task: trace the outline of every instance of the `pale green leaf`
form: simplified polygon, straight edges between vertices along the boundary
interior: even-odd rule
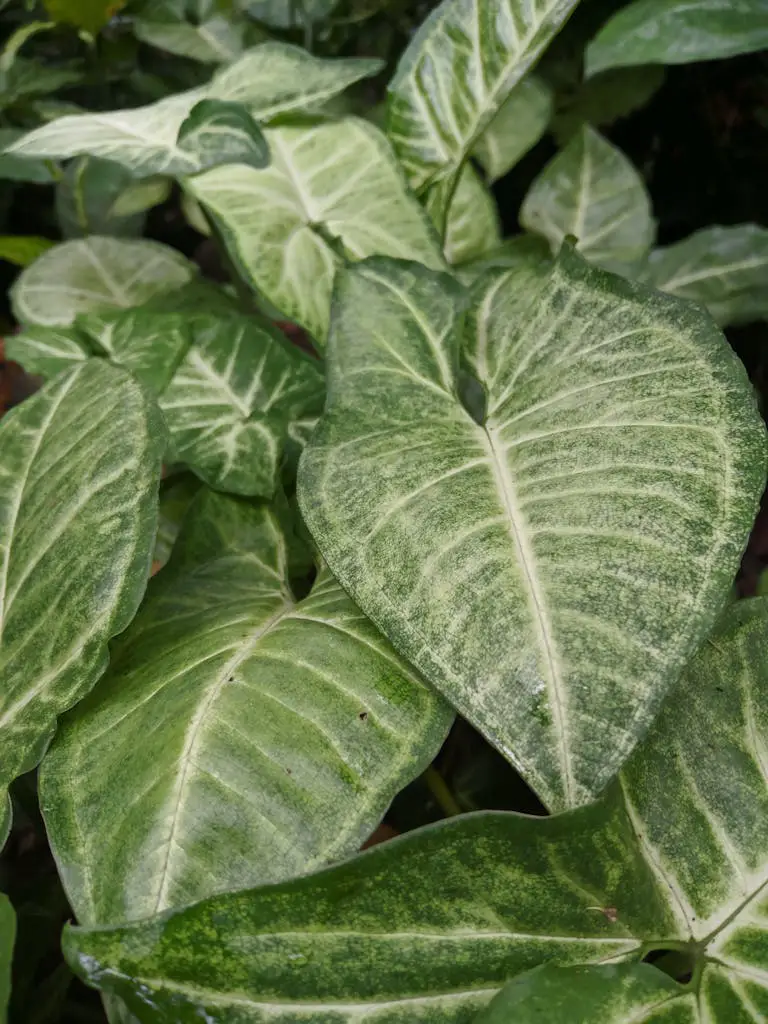
[[[378,73],[382,64],[371,59],[322,60],[292,45],[270,41],[252,48],[234,63],[217,72],[208,85],[172,96],[145,107],[104,113],[92,113],[62,117],[32,131],[13,144],[10,151],[17,155],[63,159],[85,154],[105,158],[129,167],[134,177],[194,174],[205,165],[200,157],[181,148],[177,141],[180,128],[197,103],[206,98],[244,104],[256,120],[264,122],[283,114],[320,104],[360,79]]]
[[[32,263],[45,252],[57,244],[46,238],[34,236],[0,236],[0,260],[8,262],[21,267],[26,267]]]
[[[87,32],[94,34],[101,30],[121,8],[125,6],[126,0],[43,0],[44,6],[49,16],[56,21],[72,25]]]
[[[12,905],[6,894],[0,894],[0,1024],[6,1024],[7,1016],[7,1009],[11,993],[11,970],[16,930],[16,916]],[[0,833],[0,838],[5,839],[5,835]]]
[[[128,217],[139,213],[143,213],[165,202],[171,194],[173,182],[171,178],[160,176],[133,181],[119,194],[113,203],[110,212],[115,217]]]
[[[649,197],[641,177],[625,155],[588,125],[583,125],[564,149],[549,162],[530,187],[520,211],[520,221],[523,227],[548,239],[555,252],[566,236],[575,236],[579,250],[586,258],[602,267],[619,272],[632,270],[647,254],[654,240],[655,228]]]
[[[0,179],[41,184],[52,184],[55,179],[51,165],[42,160],[21,157],[1,152],[26,133],[22,129],[2,128],[0,132]]]
[[[686,239],[673,245],[652,251],[642,278],[657,288],[704,305],[722,327],[768,318],[768,229],[754,224],[743,224],[730,227],[709,227],[695,233]]]
[[[319,343],[327,336],[330,296],[334,275],[344,256],[354,261],[375,253],[413,259],[435,268],[444,265],[438,240],[425,212],[409,192],[385,137],[373,126],[361,120],[350,118],[333,123],[321,123],[312,127],[284,126],[265,131],[272,158],[270,166],[261,171],[242,166],[219,167],[187,180],[185,186],[215,220],[231,256],[243,274],[281,313],[305,327]]]
[[[172,460],[186,463],[209,485],[235,494],[273,496],[290,423],[308,416],[317,416],[323,409],[325,390],[319,364],[288,342],[279,332],[252,318],[212,318],[196,326],[194,343],[187,351],[159,401],[170,431]]]
[[[606,68],[647,64],[679,64],[730,57],[738,54],[763,50],[768,46],[768,7],[764,0],[636,0],[617,12],[603,27],[586,50],[586,73],[590,76]]]
[[[440,180],[451,182],[511,93],[574,9],[579,0],[443,0],[417,32],[403,55],[389,89],[388,132],[412,185],[420,192]],[[449,183],[440,202],[447,211],[451,188]]]
[[[501,234],[498,210],[493,195],[471,165],[467,163],[463,170],[449,211],[443,247],[444,254],[449,263],[456,264],[479,257],[497,248],[501,243]],[[430,209],[430,200],[428,195],[426,205]]]
[[[321,573],[309,597],[297,602],[290,589],[288,544],[274,510],[206,492],[194,500],[167,567],[151,583],[146,602],[128,631],[114,646],[111,667],[95,693],[68,717],[41,770],[40,793],[48,833],[70,899],[82,923],[110,923],[139,918],[220,892],[299,875],[355,852],[380,820],[394,795],[429,763],[442,744],[453,716],[449,707],[411,672],[327,573]]]
[[[166,437],[159,412],[127,374],[96,360],[61,374],[41,391],[5,416],[0,424],[0,648],[0,735],[2,739],[0,783],[4,786],[36,765],[54,732],[57,717],[88,693],[107,665],[107,641],[126,627],[136,612],[148,577],[157,516],[157,490]]]
[[[473,154],[485,171],[489,181],[493,182],[502,177],[536,144],[546,131],[552,112],[552,92],[545,82],[532,75],[522,80],[513,90],[491,122],[481,134],[474,148]]]
[[[185,218],[190,227],[206,237],[211,237],[211,228],[206,218],[201,206],[192,196],[189,192],[183,192],[181,199],[181,208]]]
[[[263,169],[269,162],[269,151],[264,137],[256,122],[242,103],[205,98],[196,104],[179,129],[178,142],[179,148],[196,156],[202,167],[214,167],[221,164],[242,164]]]
[[[73,327],[43,327],[32,324],[19,333],[9,335],[4,342],[6,357],[22,365],[27,373],[48,378],[53,377],[63,370],[72,368],[86,361],[92,353],[87,341]]]
[[[18,321],[26,325],[56,326],[71,324],[78,314],[105,308],[129,308],[143,303],[155,295],[181,288],[196,274],[196,268],[175,250],[153,241],[93,236],[56,245],[22,272],[11,289],[13,311]]]
[[[691,305],[593,269],[567,246],[549,275],[525,266],[489,280],[477,296],[464,354],[487,395],[485,424],[477,424],[457,399],[463,296],[453,281],[414,265],[374,259],[339,274],[328,360],[328,405],[300,463],[298,495],[306,523],[335,576],[396,647],[515,765],[551,809],[581,804],[602,790],[647,729],[663,696],[693,650],[701,643],[725,599],[753,522],[765,477],[765,435],[746,373],[709,317]]]
[[[242,54],[244,48],[246,24],[231,17],[214,15],[196,24],[183,21],[165,21],[147,18],[138,18],[133,20],[133,30],[138,39],[150,45],[174,54],[204,63],[225,64],[232,62]]]
[[[455,269],[456,277],[466,285],[471,285],[490,271],[508,270],[533,265],[543,268],[551,265],[551,254],[549,244],[538,235],[528,234],[521,234],[506,239],[499,246],[476,258],[466,262]]]
[[[663,933],[671,925],[661,896],[635,847],[630,822],[609,802],[601,801],[571,814],[538,820],[519,815],[487,812],[452,819],[374,848],[352,861],[305,878],[255,891],[226,894],[146,922],[111,929],[65,930],[63,944],[68,961],[90,984],[123,997],[142,1024],[194,1024],[205,1019],[249,1024],[468,1024],[510,977],[545,961],[566,963],[595,962],[638,953],[637,934]],[[600,909],[621,906],[621,918],[611,921]]]
[[[79,238],[89,235],[99,235],[121,237],[135,237],[142,234],[145,221],[142,210],[131,210],[122,214],[116,211],[115,207],[120,198],[133,184],[133,178],[129,170],[119,164],[93,157],[80,157],[70,162],[56,185],[56,214],[61,232],[65,239]]]
[[[512,979],[476,1019],[475,1024],[545,1024],[632,1024],[698,1024],[702,1019],[699,1014],[695,989],[683,987],[650,964],[633,964],[599,966],[540,967]]]

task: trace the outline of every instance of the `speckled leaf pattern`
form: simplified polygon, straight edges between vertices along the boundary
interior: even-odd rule
[[[607,784],[649,726],[664,694],[707,632],[727,595],[753,521],[765,478],[765,435],[745,372],[706,313],[591,267],[566,245],[553,270],[521,288],[515,270],[492,281],[477,301],[466,354],[487,394],[487,417],[481,427],[456,398],[464,297],[457,284],[416,265],[376,259],[339,274],[328,355],[328,405],[300,463],[298,492],[304,518],[330,568],[355,600],[400,651],[516,766],[552,810],[587,802]]]
[[[321,60],[294,46],[271,41],[251,49],[235,62],[217,73],[208,85],[166,98],[148,106],[111,112],[65,116],[31,131],[11,146],[9,151],[22,155],[63,159],[86,154],[97,156],[125,165],[136,176],[195,174],[204,166],[199,155],[185,150],[176,143],[180,127],[197,103],[207,98],[245,104],[256,120],[263,121],[325,101],[360,79],[376,73],[381,67],[379,60],[363,59]]]
[[[482,133],[475,146],[473,154],[483,168],[489,181],[493,182],[504,176],[539,140],[546,130],[552,114],[553,99],[551,90],[545,82],[534,76],[527,76],[513,90],[491,122]]]
[[[7,1009],[11,992],[11,968],[16,929],[16,919],[13,907],[5,894],[0,894],[0,1024],[6,1024],[7,1016]]]
[[[467,164],[463,169],[448,215],[443,248],[445,256],[449,263],[456,264],[479,257],[497,248],[502,242],[499,216],[494,196],[471,165]],[[431,204],[427,196],[427,210]]]
[[[619,1024],[703,1024],[703,1018],[699,1016],[695,991],[683,987],[650,964],[629,964],[594,966],[544,966],[514,977],[477,1018],[474,1024]]]
[[[618,272],[631,271],[647,254],[654,240],[655,228],[649,197],[641,177],[625,155],[588,125],[584,125],[572,138],[565,148],[550,161],[532,184],[521,207],[520,222],[523,227],[548,239],[553,249],[557,250],[565,237],[570,235],[576,238],[579,251],[589,260],[604,268]]]
[[[765,889],[768,879],[768,663],[764,639],[768,633],[768,599],[757,599],[733,604],[716,631],[696,655],[667,700],[649,738],[621,774],[627,805],[648,861],[667,890],[681,932],[700,943],[708,959],[701,985],[703,1003],[702,1020],[721,1024],[764,1019],[768,1011],[768,903]],[[678,785],[669,786],[672,771]]]
[[[166,435],[158,412],[129,375],[102,362],[93,362],[63,373],[33,397],[6,415],[0,425],[0,708],[0,786],[35,766],[53,734],[57,717],[88,692],[107,666],[106,641],[126,627],[136,611],[148,578],[157,516],[157,490]]]
[[[419,192],[441,179],[452,180],[510,94],[577,5],[578,0],[443,0],[415,35],[401,59],[389,89],[387,129],[411,183]],[[446,212],[451,189],[443,195]]]
[[[219,167],[188,180],[185,186],[215,220],[229,251],[244,276],[283,314],[303,325],[321,345],[327,334],[332,281],[343,256],[353,260],[377,254],[413,259],[435,268],[443,265],[439,242],[426,213],[407,189],[393,153],[381,131],[361,120],[351,118],[312,127],[284,126],[265,131],[271,154],[271,166],[261,171],[241,166]]]
[[[196,326],[194,344],[190,346],[159,401],[171,435],[172,459],[189,464],[200,478],[213,487],[233,493],[270,498],[274,493],[289,424],[307,417],[315,417],[322,411],[325,392],[323,377],[317,362],[288,343],[278,332],[250,317],[213,318]]]
[[[202,167],[211,167],[223,164],[236,163],[261,168],[269,164],[269,151],[262,132],[244,104],[216,99],[203,99],[195,105],[179,129],[178,142],[179,148],[196,155]]]
[[[454,270],[458,279],[467,286],[471,286],[483,276],[491,271],[511,270],[520,267],[537,266],[543,269],[551,266],[552,261],[550,248],[547,242],[538,235],[526,233],[510,237],[502,242],[499,246],[476,258],[466,262]],[[526,297],[521,293],[521,300]]]
[[[636,852],[630,823],[611,799],[567,815],[538,820],[514,814],[485,812],[446,821],[375,848],[349,862],[305,878],[264,889],[224,895],[134,926],[88,931],[66,930],[64,951],[73,969],[103,990],[121,995],[143,1024],[172,1020],[177,1024],[202,1020],[263,1024],[468,1024],[510,977],[544,961],[597,963],[638,954],[637,935],[664,931],[670,917],[646,864]],[[602,911],[622,907],[620,920]]]
[[[92,236],[59,244],[47,252],[20,274],[10,292],[14,315],[22,324],[48,327],[71,324],[78,314],[108,307],[127,308],[139,305],[156,295],[182,288],[196,273],[196,267],[173,249],[154,241]]]
[[[768,46],[768,6],[764,0],[636,0],[617,12],[603,27],[586,50],[586,71],[589,76],[610,67],[652,64],[681,64],[730,57],[738,54],[763,50]]]
[[[17,334],[9,335],[4,342],[6,357],[22,365],[28,373],[47,378],[53,377],[62,370],[72,368],[86,361],[91,355],[90,348],[77,332],[70,327],[41,327],[33,324]]]
[[[714,226],[700,230],[681,242],[652,251],[642,278],[655,287],[694,301],[705,306],[722,327],[768,318],[768,229],[754,224],[743,224],[729,227]]]
[[[82,923],[110,923],[139,918],[220,892],[296,876],[355,852],[380,820],[393,796],[429,763],[443,742],[452,718],[451,709],[400,660],[327,572],[321,573],[309,597],[297,603],[288,587],[289,550],[273,509],[205,491],[191,507],[168,565],[152,582],[146,602],[128,631],[113,648],[112,666],[95,693],[68,717],[41,770],[41,801],[52,846],[73,907]]]

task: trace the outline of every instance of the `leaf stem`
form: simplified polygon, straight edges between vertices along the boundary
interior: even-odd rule
[[[447,817],[463,814],[462,810],[448,786],[443,778],[433,766],[429,766],[424,773],[424,778],[427,785],[438,804]]]

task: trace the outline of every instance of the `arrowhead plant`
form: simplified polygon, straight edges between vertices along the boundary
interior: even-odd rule
[[[727,1024],[768,1020],[768,598],[734,600],[734,585],[765,489],[768,451],[758,395],[722,328],[766,318],[767,230],[758,224],[711,225],[671,238],[642,172],[605,132],[659,68],[759,50],[768,30],[761,2],[633,0],[587,33],[578,0],[442,0],[418,27],[410,12],[344,5],[162,0],[158,5],[45,4],[49,23],[13,14],[14,33],[0,55],[0,178],[51,191],[62,239],[7,235],[8,253],[26,252],[8,300],[18,327],[3,342],[5,357],[25,367],[32,394],[0,420],[0,879],[0,1021],[69,1020],[62,1001],[75,976],[100,993],[109,1024]],[[155,53],[155,72],[117,85],[108,74],[91,110],[66,98],[41,107],[36,37],[54,31],[107,65],[130,35],[132,53]],[[33,919],[19,861],[38,848],[51,853],[71,921],[53,912],[62,962],[39,984],[48,956],[26,969]],[[497,182],[538,160],[516,200],[522,232],[507,238]],[[49,81],[90,86],[75,64],[48,68]],[[563,146],[536,150],[548,130]],[[385,40],[370,57],[362,41]]]

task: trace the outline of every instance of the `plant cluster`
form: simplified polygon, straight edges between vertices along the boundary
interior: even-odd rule
[[[21,267],[9,295],[16,324],[4,351],[42,386],[0,421],[0,775],[3,840],[40,814],[72,914],[61,940],[64,959],[36,998],[10,992],[15,906],[0,894],[0,1003],[35,1007],[35,1022],[56,1021],[73,972],[101,994],[110,1024],[411,1024],[535,1024],[730,1024],[768,1020],[768,598],[735,600],[733,584],[764,491],[768,448],[754,389],[721,329],[768,317],[768,229],[752,224],[708,227],[661,247],[643,174],[599,129],[641,105],[661,86],[664,66],[732,57],[767,47],[765,0],[641,0],[600,4],[567,0],[445,0],[436,7],[372,0],[165,0],[131,4],[89,0],[4,1],[0,12],[11,32],[0,59],[0,174],[24,195],[53,196],[60,240],[16,232],[0,238],[0,256]],[[560,149],[531,183],[518,214],[522,232],[504,239],[493,189],[550,130]],[[172,210],[216,272],[145,234],[159,210]],[[448,770],[457,743],[472,749],[460,772]],[[140,52],[150,63],[124,73]]]

